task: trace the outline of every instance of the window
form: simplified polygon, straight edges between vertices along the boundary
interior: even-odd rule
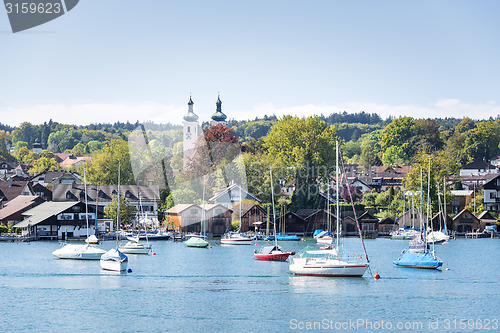
[[[67,191],[66,194],[66,199],[72,199],[73,197],[72,193],[69,191]]]
[[[198,214],[198,210],[196,209],[192,209],[190,210],[191,214]]]
[[[223,212],[223,210],[221,209],[215,209],[215,213],[216,215],[224,213]]]

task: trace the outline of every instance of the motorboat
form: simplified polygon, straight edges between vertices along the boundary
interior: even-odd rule
[[[150,244],[148,243],[144,244],[139,242],[139,237],[137,236],[135,237],[126,237],[130,240],[125,244],[121,245],[117,248],[123,253],[128,254],[148,254],[151,252],[152,248]]]
[[[228,245],[251,245],[252,243],[252,238],[243,233],[241,233],[237,231],[238,232],[229,232],[223,235],[221,239],[221,244]]]
[[[400,229],[391,232],[390,234],[390,238],[396,240],[410,240],[417,235],[420,234],[420,231],[416,229],[412,228],[398,228]]]
[[[314,236],[318,244],[331,244],[333,243],[334,237],[329,231],[323,231]]]

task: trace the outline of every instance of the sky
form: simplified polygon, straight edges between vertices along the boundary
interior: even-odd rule
[[[328,0],[180,1],[150,0],[81,0],[74,9],[53,21],[23,32],[12,33],[6,12],[0,9],[0,123],[16,126],[25,120],[37,125],[50,119],[62,123],[82,125],[103,122],[149,121],[181,124],[191,94],[200,121],[207,121],[215,111],[215,103],[219,93],[227,118],[245,120],[272,114],[305,116],[346,111],[376,113],[383,117],[411,116],[415,118],[452,117],[482,119],[500,116],[500,1],[427,0],[413,1]]]

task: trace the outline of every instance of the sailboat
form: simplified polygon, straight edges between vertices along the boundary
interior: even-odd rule
[[[226,245],[251,245],[252,243],[252,238],[247,235],[246,234],[241,232],[241,213],[242,197],[241,186],[239,187],[240,195],[240,199],[239,208],[240,212],[239,219],[239,227],[236,231],[232,232],[228,232],[223,235],[221,239],[221,244]]]
[[[144,214],[142,210],[142,204],[141,200],[140,191],[139,192],[139,202],[140,210],[138,218],[138,234],[134,237],[126,237],[129,241],[125,244],[120,245],[118,248],[122,253],[129,254],[148,254],[151,252],[152,248],[148,241],[147,234],[147,229],[145,224],[146,244],[140,243],[140,220],[141,222],[140,216]]]
[[[254,258],[258,260],[271,261],[286,261],[290,255],[294,255],[294,252],[284,252],[278,244],[277,240],[278,241],[277,237],[273,237],[275,242],[274,246],[266,246],[260,249],[260,251],[254,250]],[[270,167],[271,192],[272,194],[273,220],[274,233],[276,236],[276,218],[274,202],[274,193],[272,177],[272,171]]]
[[[60,259],[72,259],[95,260],[99,260],[106,251],[97,247],[91,246],[87,243],[88,244],[71,244],[63,243],[62,247],[52,252],[52,255]],[[85,169],[84,167],[84,187],[85,195],[86,217],[86,221],[87,239],[89,239],[89,229],[88,212],[87,191]]]
[[[184,244],[189,247],[204,248],[208,247],[208,242],[204,239],[206,238],[205,233],[205,213],[206,209],[205,204],[205,176],[203,179],[203,185],[202,206],[202,218],[200,224],[200,235],[194,235],[189,238]]]
[[[105,253],[101,257],[100,264],[101,268],[105,270],[118,271],[123,271],[127,269],[128,263],[128,257],[118,249],[118,231],[120,223],[120,162],[119,160],[118,175],[118,193],[117,200],[118,198],[117,215],[116,243],[116,248],[112,249]]]
[[[421,170],[421,222],[422,232],[410,241],[408,250],[404,250],[398,259],[392,263],[397,266],[402,267],[422,269],[437,269],[443,265],[443,263],[435,254],[434,243],[431,252],[429,251],[427,239],[425,231],[427,227],[427,223],[423,221],[424,217],[424,204],[423,199],[422,176],[422,168]],[[430,159],[429,161],[429,183],[430,181]]]
[[[445,208],[441,209],[441,202],[440,198],[439,187],[438,188],[438,203],[441,210],[440,218],[440,229],[437,231],[431,230],[427,235],[427,242],[430,243],[441,244],[446,242],[451,238],[447,233],[447,229],[446,222],[447,218],[446,209],[446,183],[444,183],[444,207]]]
[[[302,250],[295,256],[291,260],[289,268],[290,272],[296,275],[335,277],[362,277],[369,266],[368,257],[365,250],[365,260],[361,256],[353,256],[343,252],[339,247],[340,227],[340,222],[339,218],[340,214],[339,203],[339,182],[338,180],[336,185],[337,193],[336,207],[337,209],[336,218],[336,244],[335,248],[329,247],[325,249],[316,250],[308,247]],[[336,147],[336,179],[339,180],[339,144],[337,140]],[[358,223],[358,231],[364,248],[361,231]],[[349,190],[351,198],[351,203],[353,204],[352,196]],[[354,213],[357,222],[355,210],[353,206]]]
[[[327,215],[327,230],[322,231],[318,233],[314,236],[318,244],[332,244],[333,242],[333,235],[330,231],[331,229],[330,208],[330,195],[329,186],[328,184],[327,191],[327,210],[328,208]]]

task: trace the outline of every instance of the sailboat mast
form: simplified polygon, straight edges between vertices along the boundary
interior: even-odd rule
[[[203,185],[202,204],[202,220],[201,224],[202,230],[202,235],[205,236],[205,209],[206,211],[205,202],[205,175],[203,178]],[[241,220],[241,212],[240,214],[240,222]]]
[[[340,226],[339,217],[340,212],[339,207],[339,144],[337,139],[336,142],[336,245],[337,251],[339,248],[339,237],[340,235],[339,230]]]
[[[272,198],[273,216],[273,228],[274,232],[275,246],[278,246],[277,240],[276,227],[276,218],[275,214],[274,197],[273,181],[272,176],[272,170],[270,166],[270,174],[271,188]]]
[[[446,197],[446,181],[444,176],[443,179],[443,184],[444,202],[444,233],[447,234],[448,234],[447,229],[447,214]]]
[[[85,167],[85,165],[84,168],[84,187],[85,197],[86,215],[86,232],[87,240],[88,242],[89,233],[88,228],[89,230],[88,212],[88,208],[87,193],[86,177]]]
[[[431,201],[430,192],[431,170],[431,158],[429,155],[428,175],[428,210],[429,214],[428,218],[430,221],[430,232],[434,231],[433,230],[432,213]],[[433,257],[435,254],[435,242],[432,242],[432,251]],[[427,236],[426,238],[426,243],[427,241]]]
[[[117,213],[117,220],[116,239],[116,245],[118,249],[118,231],[120,223],[120,171],[121,165],[119,160],[118,163],[118,183],[117,192],[118,196]]]

